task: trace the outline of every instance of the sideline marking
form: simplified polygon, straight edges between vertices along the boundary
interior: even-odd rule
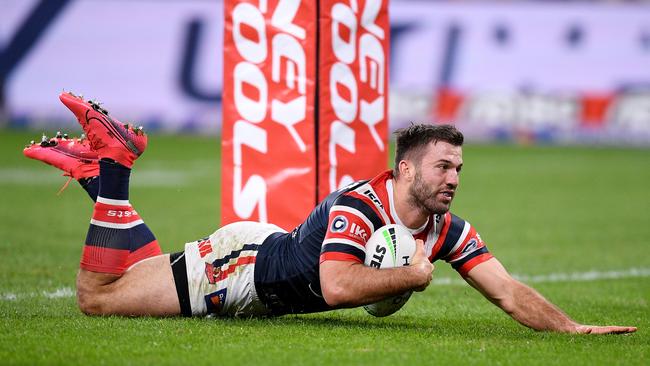
[[[559,273],[554,273],[539,275],[511,274],[516,279],[525,283],[547,283],[570,282],[588,282],[609,279],[619,279],[645,277],[650,277],[650,268],[638,267],[634,267],[624,270],[598,271],[594,270],[585,272]],[[431,283],[434,285],[463,285],[467,283],[464,280],[457,278],[434,278]]]
[[[64,298],[68,298],[76,296],[75,290],[70,287],[62,287],[52,291],[46,291],[23,293],[12,293],[10,292],[0,293],[0,300],[5,301],[14,301],[19,299],[32,298],[46,298],[51,299]]]
[[[575,282],[590,282],[599,280],[614,279],[639,278],[650,277],[650,268],[638,267],[634,267],[624,270],[600,271],[575,272],[571,273],[554,273],[542,275],[529,275],[513,274],[513,277],[525,283],[552,283]],[[20,299],[35,298],[46,298],[51,299],[64,298],[68,298],[76,296],[75,290],[70,287],[63,287],[50,291],[46,291],[22,293],[4,292],[0,293],[0,301],[15,301]],[[458,278],[434,278],[431,284],[440,286],[451,285],[466,285],[466,282]]]

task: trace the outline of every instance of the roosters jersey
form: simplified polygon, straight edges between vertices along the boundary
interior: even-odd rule
[[[403,225],[395,211],[393,201],[393,180],[392,171],[387,171],[369,181],[356,182],[329,195],[313,210],[305,221],[291,232],[271,234],[260,247],[256,260],[255,277],[256,289],[260,298],[274,314],[315,312],[331,309],[324,300],[321,293],[319,275],[319,263],[328,260],[334,260],[364,263],[366,243],[374,231],[385,225],[394,223]],[[414,237],[424,241],[426,254],[431,262],[443,259],[464,276],[476,265],[492,257],[476,230],[466,221],[448,212],[442,215],[432,215],[422,227],[410,230]]]

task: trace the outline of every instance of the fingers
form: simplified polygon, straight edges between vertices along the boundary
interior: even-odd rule
[[[423,240],[419,239],[416,239],[415,241],[416,247],[415,251],[414,256],[423,255],[424,255],[424,244]]]
[[[583,325],[576,328],[576,333],[583,334],[624,334],[633,333],[637,331],[637,327],[623,326],[599,326]]]
[[[419,292],[424,290],[428,286],[432,279],[432,274],[434,267],[432,263],[428,259],[425,253],[424,246],[424,242],[418,238],[415,242],[416,246],[416,249],[410,266],[414,273],[419,279],[418,281],[420,285],[412,289]]]
[[[632,333],[636,331],[637,329],[636,327],[618,326],[606,326],[600,327],[594,327],[592,330],[591,334],[623,334]]]

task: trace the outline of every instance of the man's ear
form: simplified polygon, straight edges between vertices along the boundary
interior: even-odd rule
[[[405,181],[410,182],[414,179],[415,175],[415,168],[414,164],[410,161],[406,160],[401,160],[398,165],[398,168],[400,173],[400,177],[404,179]]]

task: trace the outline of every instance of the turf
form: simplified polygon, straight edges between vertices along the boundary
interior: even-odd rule
[[[517,324],[466,285],[431,285],[425,292],[416,294],[400,312],[387,318],[375,319],[360,309],[268,319],[135,319],[116,317],[86,317],[78,311],[71,291],[91,210],[90,200],[74,182],[58,197],[56,192],[65,180],[54,169],[23,157],[20,148],[35,134],[0,130],[0,204],[0,364],[328,364],[537,364],[600,364],[643,365],[650,361],[650,279],[646,277],[595,280],[587,282],[564,281],[533,284],[543,294],[581,322],[640,326],[638,333],[625,336],[581,336],[535,332]],[[476,226],[492,252],[514,273],[527,275],[650,268],[650,192],[650,151],[638,149],[555,147],[466,146],[461,188],[452,210]],[[152,136],[149,149],[136,166],[132,178],[131,201],[157,236],[165,251],[180,250],[182,243],[208,235],[219,226],[219,143],[216,138],[202,137]],[[436,263],[435,278],[457,278],[454,272],[444,263]]]

